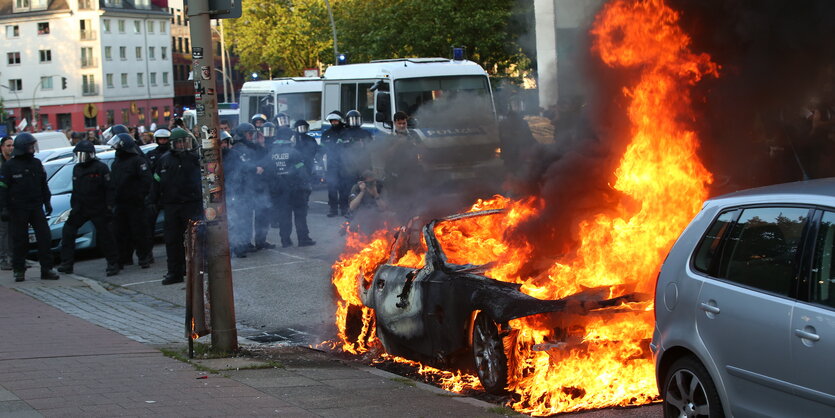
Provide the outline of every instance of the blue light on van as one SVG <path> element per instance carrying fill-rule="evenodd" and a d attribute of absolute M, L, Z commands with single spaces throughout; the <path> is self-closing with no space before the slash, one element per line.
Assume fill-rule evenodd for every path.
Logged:
<path fill-rule="evenodd" d="M 463 47 L 453 47 L 453 60 L 460 61 L 465 59 L 465 48 Z"/>

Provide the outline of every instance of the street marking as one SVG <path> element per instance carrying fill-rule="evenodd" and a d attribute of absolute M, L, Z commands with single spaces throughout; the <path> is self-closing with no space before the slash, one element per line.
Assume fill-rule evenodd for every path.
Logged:
<path fill-rule="evenodd" d="M 294 261 L 282 263 L 273 264 L 257 266 L 241 268 L 231 270 L 234 272 L 250 270 L 263 268 L 267 267 L 271 267 L 289 265 L 301 263 L 302 263 L 308 260 L 300 260 L 298 261 Z"/>
<path fill-rule="evenodd" d="M 156 279 L 154 280 L 153 280 L 138 282 L 120 285 L 124 287 L 132 286 L 136 285 L 150 283 L 159 282 L 162 280 L 160 279 Z"/>
<path fill-rule="evenodd" d="M 314 200 L 313 203 L 315 203 L 327 205 L 328 203 L 329 202 Z"/>

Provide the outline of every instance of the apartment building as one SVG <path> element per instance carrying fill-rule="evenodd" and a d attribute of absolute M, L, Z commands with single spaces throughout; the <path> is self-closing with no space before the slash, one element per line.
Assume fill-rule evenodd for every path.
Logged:
<path fill-rule="evenodd" d="M 173 114 L 173 85 L 170 17 L 166 5 L 159 6 L 147 0 L 0 0 L 0 26 L 4 37 L 0 51 L 0 57 L 5 58 L 0 64 L 0 95 L 7 112 L 18 123 L 24 119 L 37 130 L 70 128 L 74 130 L 94 129 L 118 123 L 134 126 L 164 125 Z"/>

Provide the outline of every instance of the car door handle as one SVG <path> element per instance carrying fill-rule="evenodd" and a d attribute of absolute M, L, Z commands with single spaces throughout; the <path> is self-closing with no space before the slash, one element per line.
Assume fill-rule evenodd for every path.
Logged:
<path fill-rule="evenodd" d="M 809 340 L 815 342 L 819 341 L 821 337 L 817 334 L 804 330 L 799 329 L 795 329 L 794 331 L 796 336 L 800 337 L 800 338 Z"/>
<path fill-rule="evenodd" d="M 700 305 L 700 309 L 713 314 L 719 314 L 720 312 L 720 308 L 716 306 L 711 305 L 707 303 L 701 303 Z"/>

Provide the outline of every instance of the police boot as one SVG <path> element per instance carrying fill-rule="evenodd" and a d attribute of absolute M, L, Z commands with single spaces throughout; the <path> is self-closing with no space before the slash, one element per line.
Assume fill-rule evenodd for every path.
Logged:
<path fill-rule="evenodd" d="M 13 274 L 14 276 L 15 282 L 21 282 L 25 280 L 25 270 L 15 270 Z"/>
<path fill-rule="evenodd" d="M 168 285 L 185 282 L 183 276 L 169 273 L 167 273 L 162 281 L 162 285 Z"/>
<path fill-rule="evenodd" d="M 312 246 L 316 244 L 316 242 L 309 238 L 305 238 L 307 239 L 299 239 L 298 247 Z"/>
<path fill-rule="evenodd" d="M 51 269 L 46 269 L 48 270 L 42 270 L 41 273 L 41 280 L 57 280 L 61 277 L 58 274 Z"/>
<path fill-rule="evenodd" d="M 239 258 L 246 258 L 247 256 L 247 251 L 241 246 L 237 246 L 233 248 L 234 257 Z"/>
<path fill-rule="evenodd" d="M 113 276 L 118 274 L 120 270 L 120 267 L 118 263 L 110 263 L 107 265 L 106 272 L 106 276 Z"/>
<path fill-rule="evenodd" d="M 285 248 L 291 247 L 293 244 L 292 240 L 288 238 L 289 239 L 283 239 L 281 240 L 282 244 L 282 247 Z"/>
<path fill-rule="evenodd" d="M 61 264 L 58 268 L 57 266 L 57 271 L 63 273 L 68 274 L 72 274 L 73 272 L 73 266 L 68 264 Z"/>

